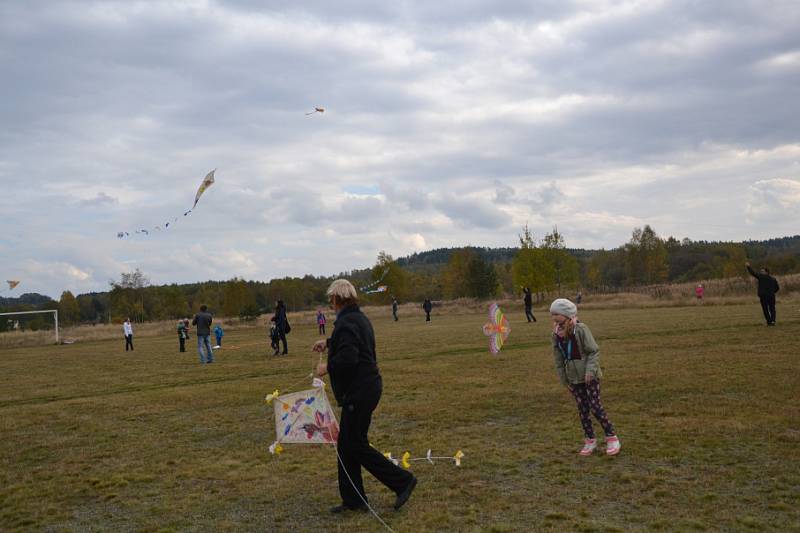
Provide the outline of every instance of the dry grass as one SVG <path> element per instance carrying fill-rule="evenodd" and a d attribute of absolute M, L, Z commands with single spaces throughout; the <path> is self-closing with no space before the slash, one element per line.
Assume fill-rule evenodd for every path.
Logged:
<path fill-rule="evenodd" d="M 795 390 L 800 319 L 797 307 L 779 303 L 778 328 L 764 328 L 758 305 L 744 305 L 619 309 L 584 309 L 582 315 L 600 342 L 604 369 L 604 400 L 624 444 L 620 457 L 578 458 L 575 453 L 582 436 L 572 400 L 555 380 L 548 343 L 548 322 L 528 325 L 517 308 L 509 308 L 513 334 L 500 356 L 489 356 L 480 328 L 485 314 L 449 314 L 437 309 L 430 324 L 402 313 L 399 324 L 373 313 L 386 391 L 374 418 L 371 441 L 382 450 L 467 454 L 461 469 L 445 464 L 413 466 L 421 482 L 408 506 L 398 513 L 390 509 L 394 496 L 367 476 L 367 490 L 375 507 L 396 531 L 798 530 L 800 510 L 800 411 Z M 93 531 L 380 531 L 370 515 L 329 516 L 327 506 L 337 503 L 335 456 L 329 448 L 289 445 L 281 457 L 270 457 L 265 448 L 274 438 L 274 425 L 263 394 L 302 379 L 314 360 L 306 349 L 316 337 L 316 328 L 299 316 L 290 338 L 290 357 L 268 358 L 262 328 L 230 328 L 214 365 L 199 366 L 196 353 L 179 354 L 173 333 L 138 339 L 136 354 L 125 354 L 122 342 L 99 340 L 71 345 L 5 349 L 0 364 L 0 531 Z"/>

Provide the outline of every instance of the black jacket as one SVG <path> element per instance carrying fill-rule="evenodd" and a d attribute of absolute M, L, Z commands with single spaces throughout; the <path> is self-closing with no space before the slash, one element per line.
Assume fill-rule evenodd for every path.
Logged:
<path fill-rule="evenodd" d="M 363 393 L 373 391 L 381 386 L 381 378 L 377 364 L 374 331 L 368 318 L 362 313 L 357 305 L 351 305 L 341 310 L 334 324 L 334 329 L 328 343 L 328 360 L 327 367 L 336 401 L 342 406 L 358 403 Z"/>
<path fill-rule="evenodd" d="M 432 304 L 430 300 L 425 300 L 422 307 L 423 307 L 423 310 L 428 313 L 432 310 Z"/>
<path fill-rule="evenodd" d="M 211 314 L 207 312 L 200 312 L 193 317 L 192 325 L 197 325 L 197 335 L 210 335 L 210 326 L 212 322 L 213 318 Z"/>
<path fill-rule="evenodd" d="M 768 274 L 757 273 L 752 268 L 748 266 L 747 269 L 750 274 L 758 280 L 758 288 L 757 293 L 759 297 L 765 297 L 774 296 L 780 289 L 778 282 L 775 278 Z"/>
<path fill-rule="evenodd" d="M 284 334 L 288 333 L 288 319 L 285 307 L 279 305 L 276 309 L 273 319 L 276 325 L 277 332 L 280 334 Z"/>
<path fill-rule="evenodd" d="M 532 307 L 532 295 L 531 291 L 525 290 L 523 290 L 524 294 L 525 294 L 524 299 L 524 305 L 527 307 Z"/>

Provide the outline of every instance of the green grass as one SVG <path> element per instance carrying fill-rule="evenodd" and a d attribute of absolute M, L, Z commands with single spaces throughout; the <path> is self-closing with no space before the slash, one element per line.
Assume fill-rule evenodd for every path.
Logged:
<path fill-rule="evenodd" d="M 392 511 L 393 495 L 365 473 L 366 487 L 375 508 L 396 531 L 443 531 L 800 530 L 800 361 L 800 320 L 792 306 L 778 307 L 782 319 L 777 328 L 764 328 L 756 305 L 676 307 L 638 310 L 591 310 L 582 315 L 600 343 L 604 372 L 603 399 L 624 446 L 618 458 L 576 456 L 582 436 L 572 400 L 554 376 L 546 316 L 534 325 L 525 324 L 522 313 L 511 313 L 512 335 L 500 356 L 489 356 L 481 329 L 484 315 L 434 316 L 433 323 L 405 316 L 397 324 L 380 317 L 375 322 L 385 392 L 372 424 L 371 442 L 383 452 L 450 455 L 460 448 L 466 454 L 461 469 L 447 463 L 412 465 L 421 483 L 405 509 Z M 378 531 L 381 526 L 369 515 L 330 516 L 326 508 L 339 502 L 333 449 L 289 444 L 281 457 L 270 456 L 266 448 L 274 439 L 274 422 L 263 395 L 303 379 L 315 360 L 307 349 L 317 337 L 315 327 L 296 325 L 290 337 L 290 357 L 268 357 L 264 331 L 243 329 L 229 333 L 214 365 L 199 366 L 195 351 L 179 354 L 175 336 L 136 339 L 135 354 L 125 354 L 123 341 L 0 350 L 0 530 L 283 531 Z"/>

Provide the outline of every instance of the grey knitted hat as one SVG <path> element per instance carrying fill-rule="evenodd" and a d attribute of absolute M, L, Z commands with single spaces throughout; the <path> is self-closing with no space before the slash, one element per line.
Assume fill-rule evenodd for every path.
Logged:
<path fill-rule="evenodd" d="M 574 318 L 577 314 L 577 306 L 573 302 L 568 299 L 564 298 L 560 298 L 553 301 L 550 307 L 550 314 L 557 314 L 565 316 L 569 318 Z"/>

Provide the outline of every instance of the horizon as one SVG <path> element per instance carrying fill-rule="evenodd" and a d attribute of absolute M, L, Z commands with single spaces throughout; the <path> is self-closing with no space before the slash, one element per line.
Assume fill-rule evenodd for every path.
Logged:
<path fill-rule="evenodd" d="M 475 245 L 466 245 L 454 247 L 443 247 L 420 251 L 404 256 L 393 258 L 395 261 L 409 258 L 415 254 L 419 255 L 440 250 L 459 250 L 467 248 L 472 248 L 493 250 L 506 249 L 518 249 L 520 246 L 502 247 L 486 247 Z M 367 271 L 374 267 L 374 263 L 361 268 L 353 268 L 330 274 L 322 274 L 307 272 L 297 276 L 284 276 L 292 278 L 300 279 L 306 276 L 312 276 L 316 278 L 333 278 L 337 276 Z M 226 283 L 233 278 L 227 279 L 201 279 L 182 282 L 168 281 L 160 283 L 149 283 L 154 286 L 185 285 L 208 283 Z M 720 243 L 743 244 L 749 242 L 756 242 L 760 243 L 784 239 L 800 238 L 800 234 L 775 237 L 753 241 L 691 241 L 711 244 Z M 47 297 L 56 302 L 64 291 L 60 291 L 57 297 L 37 292 L 21 292 L 16 295 L 8 291 L 0 296 L 2 298 L 9 299 L 20 298 L 24 295 L 38 295 Z M 574 248 L 567 246 L 566 250 L 590 252 L 597 252 L 603 250 L 613 250 L 623 247 L 625 242 L 615 247 L 607 249 L 601 248 L 596 249 Z M 259 279 L 249 278 L 243 278 L 246 282 L 263 283 L 268 283 L 282 278 Z M 80 293 L 72 293 L 76 297 L 84 294 L 105 293 L 111 290 L 107 287 L 102 290 L 91 291 Z M 684 240 L 673 236 L 669 236 L 665 239 L 675 238 L 680 241 Z M 150 281 L 145 271 L 141 273 Z M 680 283 L 692 283 L 691 281 Z M 669 285 L 673 282 L 665 282 Z"/>
<path fill-rule="evenodd" d="M 11 0 L 0 4 L 0 48 L 10 60 L 3 63 L 4 93 L 0 111 L 5 127 L 0 148 L 0 183 L 8 193 L 0 198 L 2 279 L 19 279 L 25 292 L 47 294 L 101 292 L 122 273 L 139 268 L 155 285 L 233 279 L 273 279 L 370 267 L 381 249 L 396 257 L 466 243 L 483 247 L 513 247 L 525 223 L 539 238 L 557 225 L 571 249 L 611 249 L 627 242 L 634 227 L 652 226 L 660 235 L 702 241 L 740 242 L 796 233 L 800 218 L 800 134 L 793 119 L 799 116 L 800 54 L 800 3 L 734 5 L 720 0 L 695 4 L 677 0 L 650 3 L 600 0 L 557 2 L 478 1 L 459 9 L 418 1 L 384 5 L 355 1 L 334 10 L 316 2 L 280 3 L 243 0 L 196 0 L 166 5 L 82 0 L 35 3 Z M 187 217 L 200 181 L 213 168 L 217 178 Z"/>

